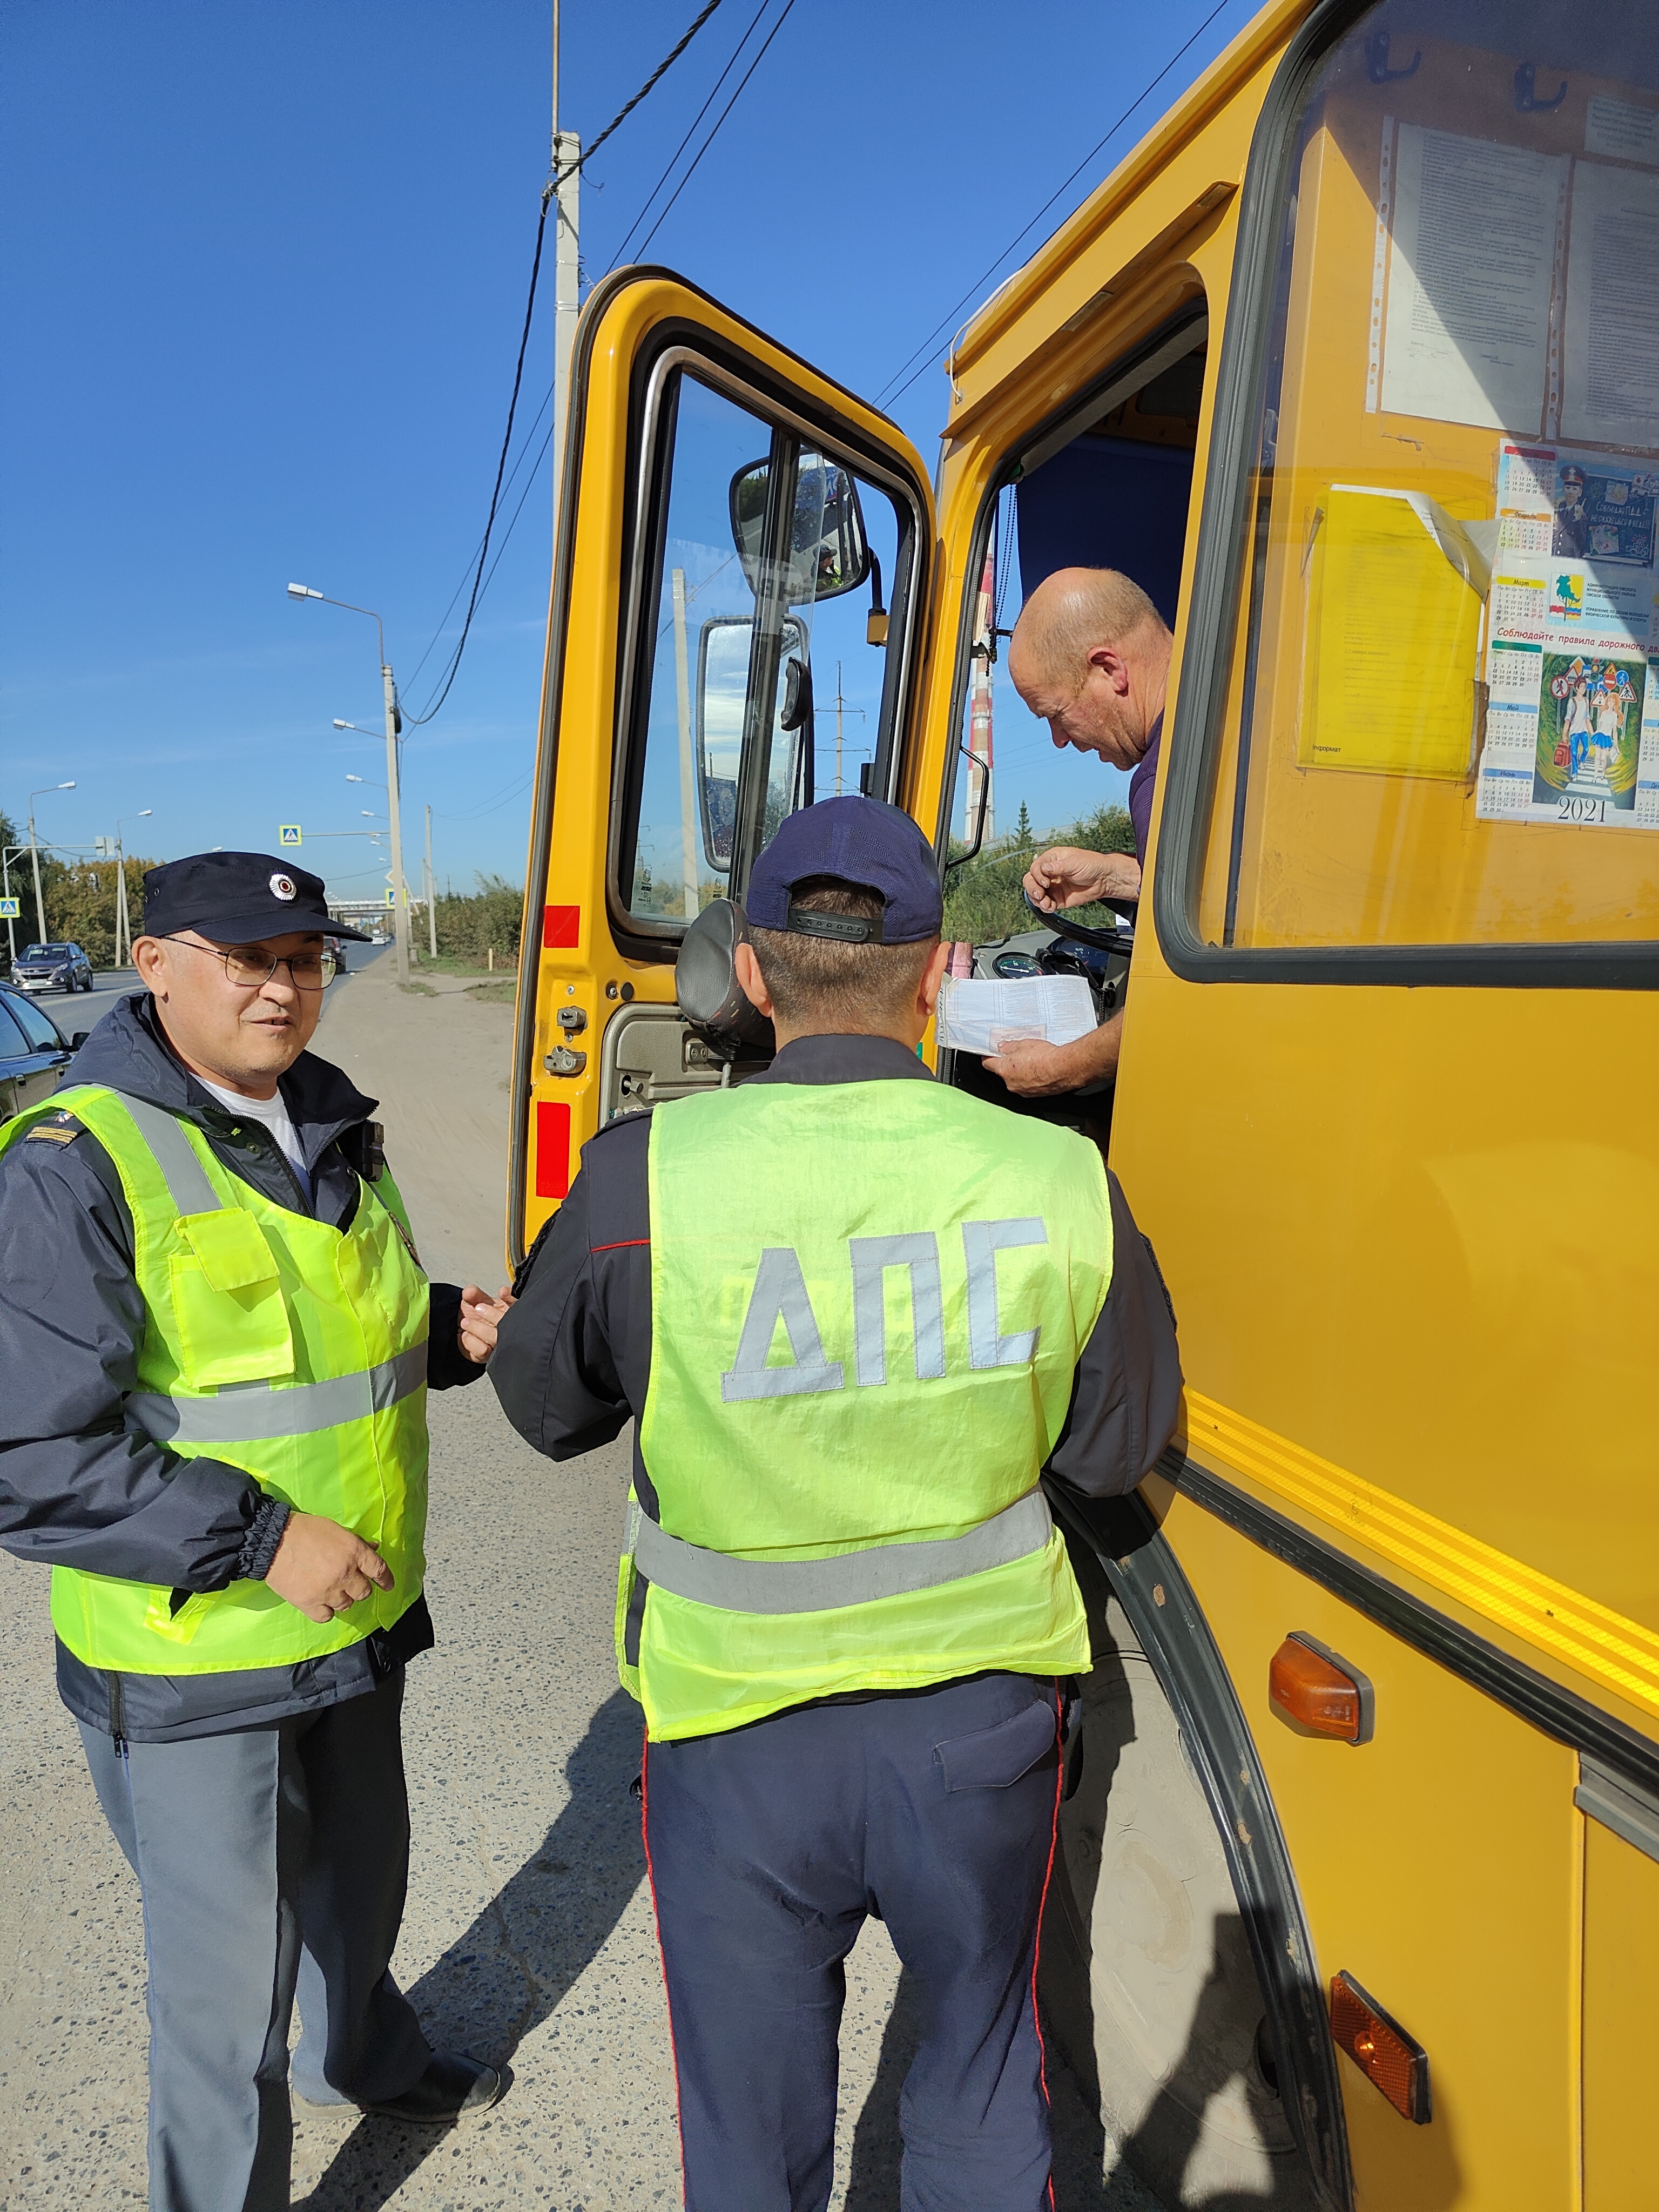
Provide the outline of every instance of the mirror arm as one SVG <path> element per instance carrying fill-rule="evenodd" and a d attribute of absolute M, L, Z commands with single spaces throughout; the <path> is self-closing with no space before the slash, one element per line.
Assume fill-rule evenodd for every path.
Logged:
<path fill-rule="evenodd" d="M 797 736 L 796 766 L 792 779 L 792 808 L 798 809 L 815 803 L 815 713 L 810 657 L 792 653 L 787 662 L 784 709 L 778 718 L 780 728 Z"/>
<path fill-rule="evenodd" d="M 988 806 L 989 775 L 982 773 L 974 838 L 969 850 L 946 860 L 945 872 L 978 857 L 982 846 Z M 958 751 L 969 763 L 970 769 L 976 764 L 976 757 L 959 743 Z"/>

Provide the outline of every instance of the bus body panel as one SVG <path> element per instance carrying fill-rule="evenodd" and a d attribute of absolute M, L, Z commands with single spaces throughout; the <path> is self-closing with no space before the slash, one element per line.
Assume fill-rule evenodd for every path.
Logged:
<path fill-rule="evenodd" d="M 1345 1970 L 1391 2012 L 1429 2053 L 1434 2119 L 1420 2128 L 1404 2122 L 1345 2057 L 1340 2067 L 1358 2203 L 1405 2211 L 1451 2205 L 1488 2212 L 1554 2212 L 1573 2202 L 1578 2157 L 1577 2035 L 1584 1818 L 1573 1806 L 1576 1755 L 1307 1577 L 1177 1494 L 1162 1523 L 1200 1597 L 1252 1728 L 1309 1912 L 1324 1981 Z M 1292 1630 L 1313 1635 L 1369 1677 L 1376 1698 L 1375 1737 L 1360 1747 L 1299 1734 L 1268 1702 L 1268 1666 L 1276 1648 Z"/>
<path fill-rule="evenodd" d="M 1443 2206 L 1615 2212 L 1651 2170 L 1644 2130 L 1646 1988 L 1659 1959 L 1659 1863 L 1578 1808 L 1572 1708 L 1607 1722 L 1639 1764 L 1659 1734 L 1659 1613 L 1647 1334 L 1659 1297 L 1659 1026 L 1644 993 L 1182 980 L 1149 926 L 1139 933 L 1109 1156 L 1170 1284 L 1190 1392 L 1187 1427 L 1147 1495 L 1208 1621 L 1255 1738 L 1304 1901 L 1322 1978 L 1347 1971 L 1429 2051 L 1435 2117 L 1415 2127 L 1340 2061 L 1358 2204 L 1423 2212 Z M 1241 185 L 1269 85 L 1312 0 L 1265 11 L 965 332 L 955 349 L 924 659 L 895 789 L 931 836 L 953 787 L 969 611 L 984 556 L 984 513 L 1014 457 L 1173 319 L 1201 300 L 1210 327 L 1169 704 L 1177 702 L 1225 327 L 1259 303 L 1235 295 Z M 602 1036 L 629 986 L 637 1004 L 672 1005 L 672 966 L 619 953 L 605 912 L 631 359 L 664 316 L 720 312 L 668 279 L 606 307 L 590 372 L 569 592 L 550 628 L 572 641 L 543 734 L 559 749 L 547 866 L 527 895 L 548 908 L 548 943 L 524 965 L 536 979 L 514 1144 L 531 1146 L 516 1232 L 526 1243 L 560 1196 L 593 1119 Z M 1183 1455 L 1489 1652 L 1488 1680 L 1528 1670 L 1566 1695 L 1548 1727 L 1295 1565 L 1179 1487 Z M 1325 1642 L 1372 1680 L 1376 1737 L 1358 1747 L 1297 1735 L 1267 1702 L 1268 1662 L 1292 1631 Z M 588 1015 L 584 1075 L 557 1081 L 541 1072 L 562 1003 Z M 1235 653 L 1218 759 L 1224 789 L 1236 757 L 1243 654 Z M 1306 384 L 1306 420 L 1330 404 L 1328 362 Z M 1149 859 L 1168 838 L 1166 757 Z M 805 385 L 812 373 L 774 348 L 775 374 Z M 729 317 L 726 332 L 752 353 L 766 343 Z"/>

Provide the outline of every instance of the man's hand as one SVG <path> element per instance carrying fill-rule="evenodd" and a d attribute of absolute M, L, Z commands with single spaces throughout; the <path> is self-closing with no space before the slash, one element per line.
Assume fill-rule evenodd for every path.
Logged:
<path fill-rule="evenodd" d="M 987 1056 L 982 1064 L 1003 1080 L 1007 1088 L 1018 1097 L 1042 1097 L 1070 1092 L 1115 1074 L 1119 1058 L 1123 1017 L 1121 1011 L 1090 1034 L 1060 1048 L 1040 1039 L 1010 1040 L 994 1054 Z"/>
<path fill-rule="evenodd" d="M 504 1286 L 494 1300 L 477 1285 L 466 1285 L 461 1292 L 458 1334 L 460 1349 L 470 1360 L 477 1364 L 486 1364 L 495 1347 L 499 1323 L 514 1301 L 510 1287 Z"/>
<path fill-rule="evenodd" d="M 1132 854 L 1103 854 L 1081 848 L 1062 847 L 1049 848 L 1038 855 L 1024 878 L 1024 886 L 1034 904 L 1045 913 L 1111 898 L 1127 902 L 1139 898 L 1141 869 Z"/>
<path fill-rule="evenodd" d="M 322 1625 L 369 1595 L 372 1586 L 388 1591 L 395 1586 L 393 1572 L 371 1546 L 328 1517 L 292 1511 L 265 1579 L 270 1587 L 312 1620 Z"/>

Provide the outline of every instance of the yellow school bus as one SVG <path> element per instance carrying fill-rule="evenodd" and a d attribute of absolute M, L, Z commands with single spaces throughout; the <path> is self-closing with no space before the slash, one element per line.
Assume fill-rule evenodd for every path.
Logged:
<path fill-rule="evenodd" d="M 1101 1137 L 1171 1287 L 1188 1385 L 1182 1431 L 1136 1498 L 1102 1509 L 1057 1498 L 1096 1622 L 1081 1784 L 1067 1807 L 1042 1968 L 1049 2027 L 1111 2137 L 1170 2203 L 1619 2212 L 1659 2202 L 1650 2136 L 1650 1992 L 1659 1971 L 1659 15 L 1644 0 L 1566 12 L 1537 0 L 1290 0 L 1266 9 L 966 331 L 951 354 L 936 471 L 875 410 L 666 270 L 629 269 L 595 288 L 578 333 L 548 649 L 516 1049 L 510 1243 L 520 1255 L 566 1193 L 582 1143 L 608 1120 L 744 1073 L 678 1006 L 675 960 L 691 919 L 733 898 L 775 822 L 830 788 L 829 684 L 866 703 L 842 779 L 908 808 L 950 865 L 964 816 L 972 677 L 1024 590 L 1066 561 L 1139 572 L 1176 632 L 1169 720 L 1115 1097 L 1043 1105 Z M 939 1054 L 945 1080 L 988 1082 L 965 1054 Z"/>

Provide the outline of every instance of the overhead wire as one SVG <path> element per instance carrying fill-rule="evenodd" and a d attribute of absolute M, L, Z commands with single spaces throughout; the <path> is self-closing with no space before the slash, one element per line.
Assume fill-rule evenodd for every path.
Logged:
<path fill-rule="evenodd" d="M 404 718 L 409 725 L 416 727 L 430 721 L 444 704 L 457 674 L 470 633 L 481 589 L 484 566 L 501 497 L 532 324 L 550 199 L 544 195 L 539 214 L 530 283 L 504 436 L 494 489 L 466 613 L 460 635 L 439 689 L 422 713 Z"/>
<path fill-rule="evenodd" d="M 641 241 L 637 251 L 642 257 L 708 149 L 794 6 L 796 0 L 786 0 L 786 4 L 726 106 L 647 234 Z"/>
<path fill-rule="evenodd" d="M 1142 89 L 1038 210 L 950 309 L 877 394 L 876 404 L 885 407 L 892 406 L 932 364 L 925 357 L 963 307 L 977 298 L 981 288 L 1112 140 L 1144 101 L 1224 10 L 1231 0 L 1219 0 L 1178 50 Z"/>
<path fill-rule="evenodd" d="M 519 795 L 533 778 L 533 769 L 517 776 L 513 783 L 477 806 L 449 813 L 434 812 L 435 818 L 447 822 L 466 821 L 493 811 Z"/>
<path fill-rule="evenodd" d="M 550 177 L 544 197 L 550 200 L 562 183 L 580 172 L 592 155 L 646 97 L 684 52 L 722 1 L 709 0 L 673 49 L 656 68 L 637 92 L 588 145 L 578 160 Z"/>
<path fill-rule="evenodd" d="M 721 0 L 709 0 L 674 47 L 575 162 L 551 175 L 543 191 L 526 305 L 502 446 L 484 532 L 473 572 L 472 587 L 460 635 L 436 692 L 421 714 L 404 717 L 408 726 L 419 726 L 433 719 L 445 702 L 457 675 L 483 585 L 485 565 L 502 491 L 535 302 L 548 214 L 561 184 L 577 172 L 641 102 L 679 58 L 721 3 Z"/>
<path fill-rule="evenodd" d="M 625 259 L 630 244 L 656 198 L 664 186 L 770 4 L 772 0 L 760 0 L 760 4 L 682 139 L 662 172 L 606 268 L 607 276 Z"/>
<path fill-rule="evenodd" d="M 426 649 L 405 681 L 412 684 L 441 640 L 449 617 L 464 591 L 484 544 L 481 538 L 479 546 L 470 553 L 460 579 Z M 541 420 L 554 396 L 554 385 L 550 383 L 526 432 L 517 459 L 508 473 L 504 489 L 510 490 Z"/>

